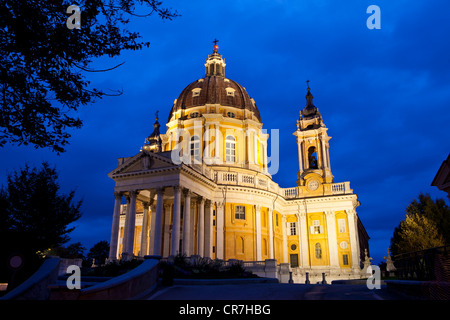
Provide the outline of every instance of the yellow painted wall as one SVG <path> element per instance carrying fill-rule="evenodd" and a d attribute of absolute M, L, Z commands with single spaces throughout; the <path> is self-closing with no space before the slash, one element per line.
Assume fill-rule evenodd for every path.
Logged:
<path fill-rule="evenodd" d="M 328 241 L 326 221 L 326 216 L 323 212 L 316 213 L 307 213 L 307 224 L 308 240 L 310 263 L 311 266 L 322 266 L 329 265 L 329 256 Z M 313 221 L 319 221 L 322 228 L 322 233 L 316 234 L 311 233 L 311 227 L 313 227 Z M 321 254 L 320 259 L 316 254 L 316 245 L 319 244 L 321 249 Z"/>
<path fill-rule="evenodd" d="M 273 221 L 274 243 L 274 254 L 275 258 L 277 261 L 277 263 L 285 263 L 288 261 L 284 261 L 283 256 L 283 249 L 282 245 L 283 245 L 282 221 L 282 217 L 280 213 L 274 210 L 273 213 Z M 277 214 L 278 216 L 278 225 L 277 222 Z"/>
<path fill-rule="evenodd" d="M 336 226 L 337 244 L 338 252 L 339 264 L 341 268 L 351 268 L 352 264 L 351 254 L 350 241 L 350 237 L 348 223 L 348 219 L 347 214 L 343 211 L 339 212 L 336 212 L 335 219 Z M 339 232 L 339 219 L 345 219 L 345 232 Z M 347 255 L 348 259 L 348 264 L 344 266 L 344 260 L 343 255 Z M 343 249 L 340 244 L 344 241 L 347 243 L 347 248 Z"/>
<path fill-rule="evenodd" d="M 287 244 L 288 260 L 288 264 L 289 262 L 292 266 L 292 255 L 296 255 L 297 257 L 298 265 L 300 265 L 300 255 L 299 236 L 299 232 L 300 230 L 298 221 L 296 215 L 287 215 L 286 218 L 287 226 L 286 224 L 287 238 Z M 297 224 L 296 230 L 296 234 L 295 235 L 291 235 L 290 230 L 287 228 L 290 228 L 290 224 L 294 222 Z"/>
<path fill-rule="evenodd" d="M 225 236 L 224 255 L 225 259 L 235 259 L 247 261 L 251 261 L 256 260 L 256 242 L 255 219 L 255 211 L 254 206 L 245 204 L 235 203 L 226 203 L 224 210 L 224 222 Z M 235 219 L 235 209 L 237 205 L 245 206 L 245 219 Z"/>

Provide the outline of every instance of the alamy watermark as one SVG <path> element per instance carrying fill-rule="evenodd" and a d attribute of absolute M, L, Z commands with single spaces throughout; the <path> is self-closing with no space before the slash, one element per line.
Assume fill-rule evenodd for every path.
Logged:
<path fill-rule="evenodd" d="M 66 283 L 67 288 L 71 290 L 76 289 L 81 289 L 81 271 L 79 266 L 75 265 L 69 265 L 66 272 L 66 273 L 71 275 L 67 278 Z"/>
<path fill-rule="evenodd" d="M 367 270 L 366 272 L 370 274 L 370 277 L 367 279 L 366 284 L 369 290 L 377 289 L 381 289 L 381 274 L 379 266 L 371 265 L 367 268 Z"/>
<path fill-rule="evenodd" d="M 371 14 L 368 18 L 366 22 L 367 28 L 372 30 L 373 29 L 381 29 L 381 10 L 379 6 L 375 5 L 371 5 L 367 8 L 366 12 L 367 14 Z"/>
<path fill-rule="evenodd" d="M 66 12 L 67 14 L 71 14 L 66 21 L 66 25 L 68 29 L 81 29 L 81 10 L 79 6 L 75 5 L 72 5 L 67 8 Z"/>
<path fill-rule="evenodd" d="M 193 135 L 188 130 L 179 128 L 175 129 L 171 132 L 171 138 L 175 143 L 171 151 L 171 160 L 176 164 L 205 164 L 209 165 L 216 164 L 232 164 L 239 165 L 250 164 L 262 166 L 269 174 L 273 175 L 277 173 L 279 169 L 279 129 L 271 129 L 268 135 L 266 128 L 259 133 L 255 130 L 246 130 L 234 128 L 228 128 L 223 132 L 217 129 L 209 129 L 203 130 L 201 120 L 194 123 Z M 269 136 L 270 138 L 270 147 L 269 144 Z"/>

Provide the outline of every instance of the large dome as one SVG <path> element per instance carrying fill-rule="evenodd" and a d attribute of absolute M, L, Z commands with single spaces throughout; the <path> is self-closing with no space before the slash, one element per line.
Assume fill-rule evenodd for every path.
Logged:
<path fill-rule="evenodd" d="M 216 104 L 227 107 L 232 107 L 251 112 L 244 112 L 244 119 L 252 119 L 261 122 L 261 117 L 255 102 L 249 96 L 244 87 L 232 80 L 225 77 L 225 63 L 218 51 L 218 47 L 215 46 L 213 53 L 209 55 L 205 65 L 206 70 L 204 78 L 195 81 L 190 84 L 184 89 L 176 100 L 169 115 L 168 122 L 174 120 L 175 113 L 177 118 L 186 119 L 189 114 L 188 110 L 192 108 L 199 107 L 209 104 Z"/>
<path fill-rule="evenodd" d="M 173 115 L 173 113 L 179 110 L 187 110 L 194 107 L 202 106 L 208 104 L 219 104 L 223 106 L 227 106 L 252 111 L 254 116 L 260 123 L 261 120 L 260 114 L 256 105 L 243 87 L 233 80 L 220 76 L 206 76 L 205 78 L 197 80 L 188 85 L 181 93 L 173 106 L 169 116 L 169 122 Z"/>

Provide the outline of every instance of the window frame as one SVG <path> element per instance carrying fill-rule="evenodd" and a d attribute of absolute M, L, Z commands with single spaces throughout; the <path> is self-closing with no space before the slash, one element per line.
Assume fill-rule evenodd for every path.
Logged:
<path fill-rule="evenodd" d="M 201 151 L 201 142 L 200 138 L 196 135 L 195 135 L 191 137 L 190 142 L 190 154 L 191 158 L 195 161 L 201 162 L 201 156 L 202 158 Z"/>
<path fill-rule="evenodd" d="M 292 236 L 296 236 L 297 234 L 297 222 L 288 222 L 288 235 Z"/>
<path fill-rule="evenodd" d="M 236 220 L 245 220 L 245 206 L 240 205 L 236 205 L 234 208 L 234 215 Z M 242 212 L 241 210 L 242 208 Z"/>
<path fill-rule="evenodd" d="M 345 218 L 341 218 L 343 219 L 338 219 L 338 232 L 340 233 L 344 233 L 348 232 L 346 230 L 346 223 Z"/>
<path fill-rule="evenodd" d="M 314 248 L 315 250 L 315 258 L 319 260 L 322 259 L 322 248 L 320 243 L 318 243 L 320 242 L 316 243 Z"/>
<path fill-rule="evenodd" d="M 236 161 L 236 139 L 234 136 L 230 135 L 227 135 L 225 139 L 225 161 L 228 163 L 235 163 Z"/>

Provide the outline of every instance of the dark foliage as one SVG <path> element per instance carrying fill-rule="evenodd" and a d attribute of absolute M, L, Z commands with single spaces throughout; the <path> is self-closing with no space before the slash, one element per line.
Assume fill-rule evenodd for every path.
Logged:
<path fill-rule="evenodd" d="M 51 248 L 56 248 L 70 240 L 68 235 L 74 228 L 68 226 L 81 217 L 80 209 L 82 201 L 74 202 L 75 192 L 71 191 L 68 195 L 59 193 L 58 175 L 55 168 L 51 168 L 48 163 L 44 162 L 41 168 L 30 168 L 27 164 L 25 168 L 8 175 L 7 186 L 2 186 L 0 190 L 0 244 L 0 277 L 8 277 L 11 273 L 7 266 L 8 257 L 17 254 L 24 258 L 24 268 L 17 272 L 18 277 L 25 273 L 29 276 L 36 271 L 35 267 L 41 263 L 37 254 L 38 251 L 44 252 Z M 68 249 L 75 251 L 77 244 Z"/>
<path fill-rule="evenodd" d="M 104 56 L 114 57 L 119 55 L 122 50 L 138 50 L 149 46 L 149 42 L 141 41 L 139 33 L 128 30 L 129 17 L 134 15 L 137 8 L 147 9 L 145 16 L 156 14 L 163 19 L 172 19 L 178 14 L 162 6 L 162 2 L 154 0 L 16 0 L 0 1 L 0 146 L 10 143 L 20 145 L 32 144 L 37 148 L 49 148 L 58 153 L 64 152 L 70 136 L 68 130 L 82 127 L 82 120 L 77 117 L 76 113 L 79 108 L 109 93 L 95 88 L 89 88 L 89 81 L 86 77 L 86 72 L 94 72 L 89 66 L 93 59 Z M 70 29 L 65 25 L 69 15 L 65 12 L 70 5 L 78 5 L 81 9 L 81 29 Z"/>
<path fill-rule="evenodd" d="M 95 244 L 89 251 L 87 255 L 87 259 L 91 264 L 93 260 L 95 260 L 95 264 L 98 265 L 104 264 L 106 259 L 108 258 L 109 253 L 109 249 L 110 247 L 108 242 L 104 240 Z"/>

